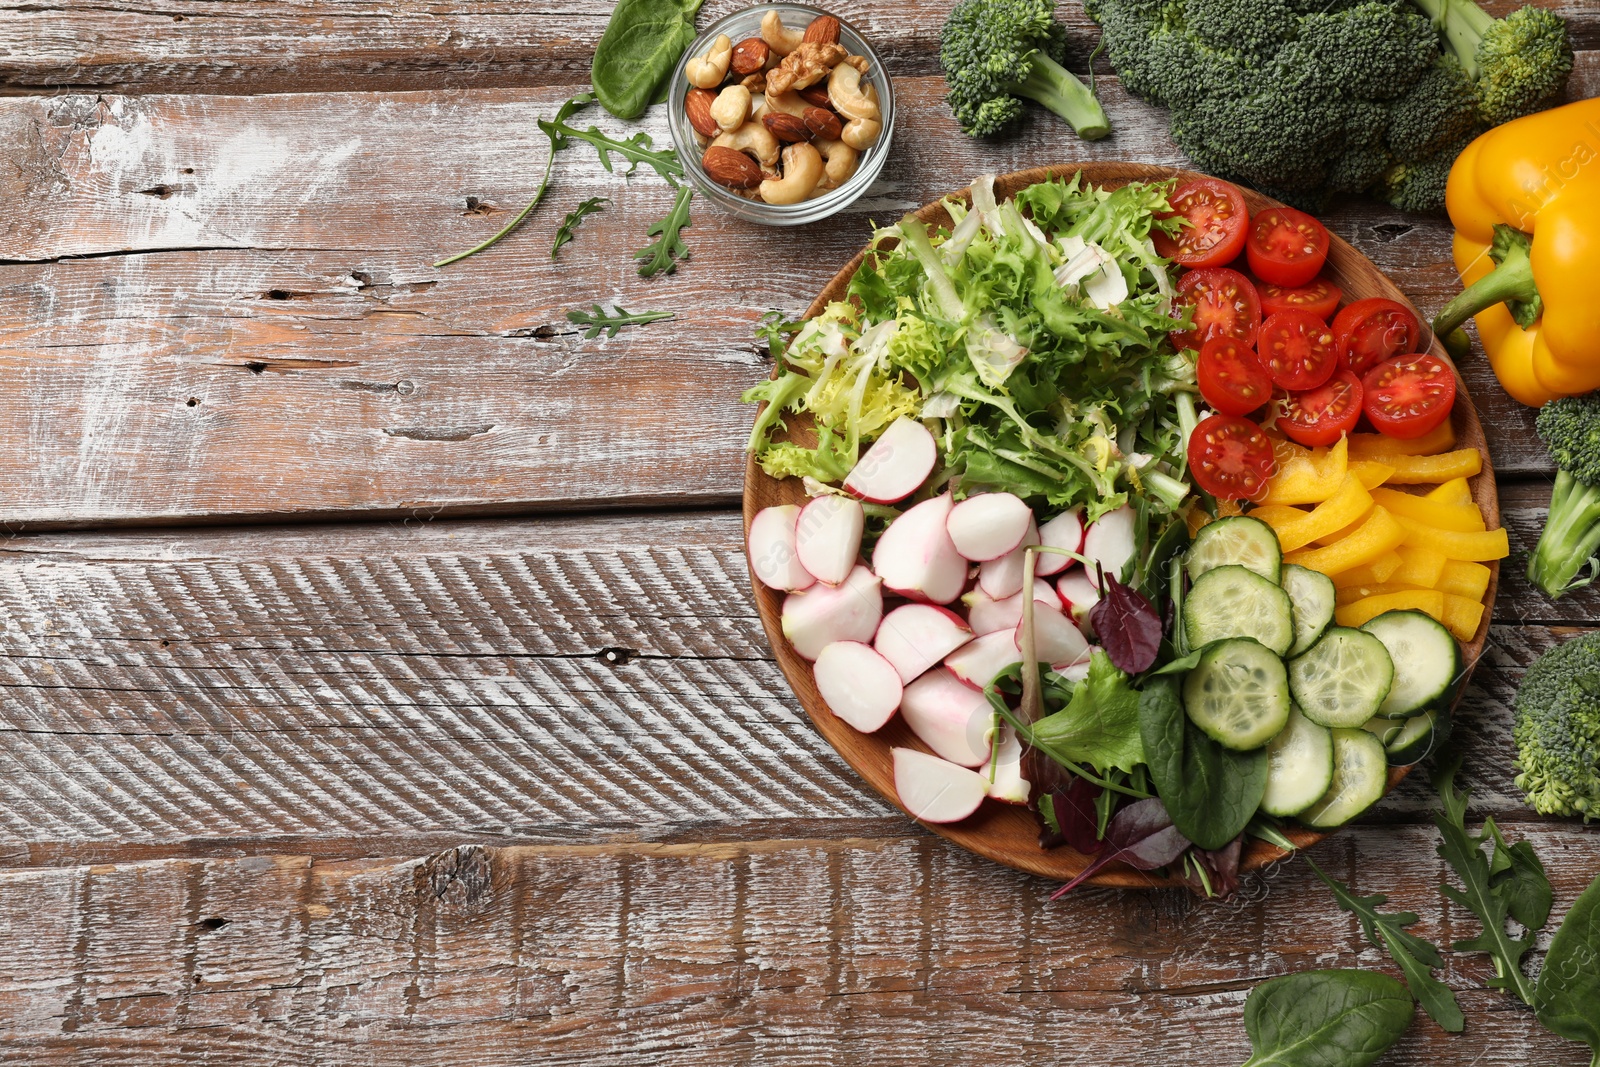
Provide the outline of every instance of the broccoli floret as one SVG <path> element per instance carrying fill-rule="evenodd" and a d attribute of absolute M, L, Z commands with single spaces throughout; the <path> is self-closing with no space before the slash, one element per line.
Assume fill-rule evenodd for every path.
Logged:
<path fill-rule="evenodd" d="M 1600 569 L 1600 465 L 1600 393 L 1552 400 L 1541 408 L 1534 425 L 1558 468 L 1546 523 L 1529 561 L 1528 579 L 1553 599 L 1590 583 Z"/>
<path fill-rule="evenodd" d="M 1350 103 L 1344 117 L 1343 150 L 1329 169 L 1325 185 L 1333 193 L 1359 193 L 1382 179 L 1392 163 L 1392 158 L 1386 144 L 1384 130 L 1389 118 L 1388 109 L 1380 104 L 1364 101 Z"/>
<path fill-rule="evenodd" d="M 1197 39 L 1213 48 L 1253 55 L 1270 56 L 1283 44 L 1283 26 L 1293 23 L 1296 14 L 1286 0 L 1262 0 L 1256 3 L 1240 3 L 1235 0 L 1180 0 L 1183 22 L 1192 28 Z"/>
<path fill-rule="evenodd" d="M 1438 58 L 1409 89 L 1395 100 L 1390 110 L 1385 137 L 1390 150 L 1400 161 L 1411 162 L 1425 160 L 1479 128 L 1476 111 L 1478 99 L 1478 88 L 1452 56 Z"/>
<path fill-rule="evenodd" d="M 1054 0 L 963 0 L 952 11 L 942 30 L 940 56 L 949 91 L 947 100 L 962 129 L 971 136 L 991 135 L 1022 116 L 1022 98 L 1035 100 L 1062 117 L 1086 140 L 1098 139 L 1110 132 L 1107 116 L 1090 89 L 1060 65 L 1065 45 L 1065 30 L 1053 20 Z"/>
<path fill-rule="evenodd" d="M 1525 6 L 1503 19 L 1495 19 L 1470 0 L 1413 0 L 1441 30 L 1446 42 L 1467 75 L 1478 82 L 1480 117 L 1493 126 L 1547 107 L 1560 99 L 1575 60 L 1564 20 L 1550 11 Z"/>
<path fill-rule="evenodd" d="M 1348 96 L 1369 100 L 1386 100 L 1398 95 L 1420 77 L 1438 54 L 1437 36 L 1428 22 L 1414 11 L 1384 2 L 1368 2 L 1332 14 L 1318 13 L 1305 15 L 1298 24 L 1298 41 L 1329 75 L 1329 84 Z"/>
<path fill-rule="evenodd" d="M 1563 816 L 1582 815 L 1586 822 L 1600 812 L 1600 633 L 1590 633 L 1552 648 L 1535 661 L 1525 675 L 1514 705 L 1514 738 L 1518 748 L 1516 785 L 1524 791 L 1531 807 L 1540 814 Z"/>

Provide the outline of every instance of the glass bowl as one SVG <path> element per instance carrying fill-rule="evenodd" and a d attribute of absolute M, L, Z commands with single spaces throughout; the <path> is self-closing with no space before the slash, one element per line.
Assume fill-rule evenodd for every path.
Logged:
<path fill-rule="evenodd" d="M 792 226 L 814 222 L 835 214 L 857 200 L 872 184 L 884 166 L 894 130 L 895 102 L 893 86 L 878 55 L 854 27 L 840 19 L 840 42 L 851 54 L 865 56 L 871 69 L 861 80 L 877 88 L 881 112 L 882 130 L 877 140 L 861 154 L 855 174 L 837 189 L 793 205 L 776 205 L 743 197 L 708 177 L 701 164 L 704 149 L 685 112 L 685 101 L 690 85 L 685 71 L 689 59 L 704 55 L 718 35 L 726 34 L 735 45 L 748 38 L 760 36 L 760 22 L 768 11 L 777 10 L 788 28 L 802 30 L 815 18 L 830 12 L 799 4 L 779 3 L 753 6 L 729 15 L 712 24 L 690 45 L 674 71 L 669 90 L 669 122 L 671 133 L 688 180 L 699 194 L 739 218 L 773 226 Z"/>

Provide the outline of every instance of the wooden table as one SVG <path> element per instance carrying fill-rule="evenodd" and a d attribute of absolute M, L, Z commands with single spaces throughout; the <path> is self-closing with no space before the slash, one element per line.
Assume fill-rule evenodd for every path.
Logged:
<path fill-rule="evenodd" d="M 675 276 L 639 279 L 628 256 L 670 199 L 654 175 L 607 175 L 583 145 L 563 155 L 547 207 L 497 250 L 441 271 L 428 264 L 489 234 L 526 201 L 546 150 L 534 121 L 580 88 L 609 4 L 577 0 L 533 10 L 492 0 L 390 5 L 361 0 L 153 0 L 143 5 L 0 3 L 0 369 L 0 685 L 0 1032 L 7 1063 L 384 1064 L 1229 1064 L 1246 1057 L 1240 1005 L 1257 979 L 1314 966 L 1388 966 L 1297 861 L 1281 864 L 1221 906 L 1174 892 L 1089 891 L 1047 904 L 1050 886 L 947 847 L 870 793 L 807 725 L 773 663 L 752 607 L 736 509 L 749 412 L 736 396 L 771 370 L 751 328 L 767 308 L 795 314 L 882 221 L 988 171 L 1083 158 L 1182 163 L 1160 114 L 1100 80 L 1116 134 L 1090 146 L 1047 117 L 994 144 L 962 138 L 942 107 L 934 53 L 941 5 L 916 20 L 890 0 L 840 7 L 882 47 L 903 100 L 895 156 L 875 190 L 843 218 L 790 233 L 736 223 L 697 203 L 688 262 Z M 1531 657 L 1597 617 L 1600 592 L 1549 603 L 1519 577 L 1542 520 L 1551 470 L 1530 425 L 1475 358 L 1463 367 L 1485 416 L 1512 541 L 1490 646 L 1460 716 L 1476 808 L 1541 849 L 1563 911 L 1600 866 L 1594 829 L 1531 816 L 1510 780 L 1509 698 Z M 1442 902 L 1421 774 L 1316 853 L 1333 873 L 1423 914 L 1420 933 L 1441 940 L 1470 935 L 1473 921 Z M 1484 982 L 1480 958 L 1450 957 L 1471 1035 L 1455 1039 L 1420 1021 L 1387 1062 L 1396 1064 L 1586 1063 Z M 1328 219 L 1431 311 L 1455 288 L 1446 224 L 1358 203 Z M 564 314 L 593 301 L 677 312 L 672 321 L 585 341 Z M 1574 94 L 1600 91 L 1600 14 L 1592 0 L 1563 0 L 1582 54 Z M 550 234 L 573 202 L 596 193 L 614 201 L 551 263 Z M 1066 2 L 1080 63 L 1095 33 Z M 667 141 L 659 108 L 642 126 Z"/>

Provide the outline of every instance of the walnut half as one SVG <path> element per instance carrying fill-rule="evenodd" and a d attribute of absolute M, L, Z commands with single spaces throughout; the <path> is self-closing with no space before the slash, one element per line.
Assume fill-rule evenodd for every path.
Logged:
<path fill-rule="evenodd" d="M 767 89 L 769 93 L 782 93 L 810 87 L 829 75 L 832 69 L 847 58 L 849 52 L 842 45 L 813 42 L 803 43 L 783 58 L 782 62 L 767 74 Z"/>

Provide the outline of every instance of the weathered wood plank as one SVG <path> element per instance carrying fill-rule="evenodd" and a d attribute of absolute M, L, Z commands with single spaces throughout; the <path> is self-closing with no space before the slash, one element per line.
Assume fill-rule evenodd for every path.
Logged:
<path fill-rule="evenodd" d="M 0 872 L 0 1011 L 7 1020 L 7 1061 L 21 1064 L 110 1063 L 473 1063 L 798 1065 L 1058 1062 L 1067 1047 L 1093 1048 L 1095 1064 L 1186 1062 L 1241 1062 L 1248 1054 L 1239 1011 L 1253 983 L 1278 974 L 1330 965 L 1391 969 L 1299 862 L 1280 864 L 1227 905 L 1204 904 L 1178 892 L 1090 892 L 1049 904 L 1050 885 L 982 862 L 933 838 L 919 836 L 870 841 L 792 841 L 733 846 L 589 846 L 451 850 L 420 859 L 322 863 L 291 855 Z M 1446 1062 L 1583 1064 L 1578 1047 L 1547 1034 L 1501 992 L 1486 990 L 1479 959 L 1451 954 L 1443 978 L 1460 991 L 1469 1033 L 1451 1037 L 1422 1019 L 1385 1062 L 1399 1067 Z M 1463 936 L 1472 922 L 1446 906 L 1433 886 L 1443 875 L 1430 828 L 1358 828 L 1316 850 L 1331 873 L 1423 915 L 1417 932 L 1440 941 Z M 1600 866 L 1600 836 L 1536 825 L 1514 825 L 1544 856 L 1561 914 Z"/>

